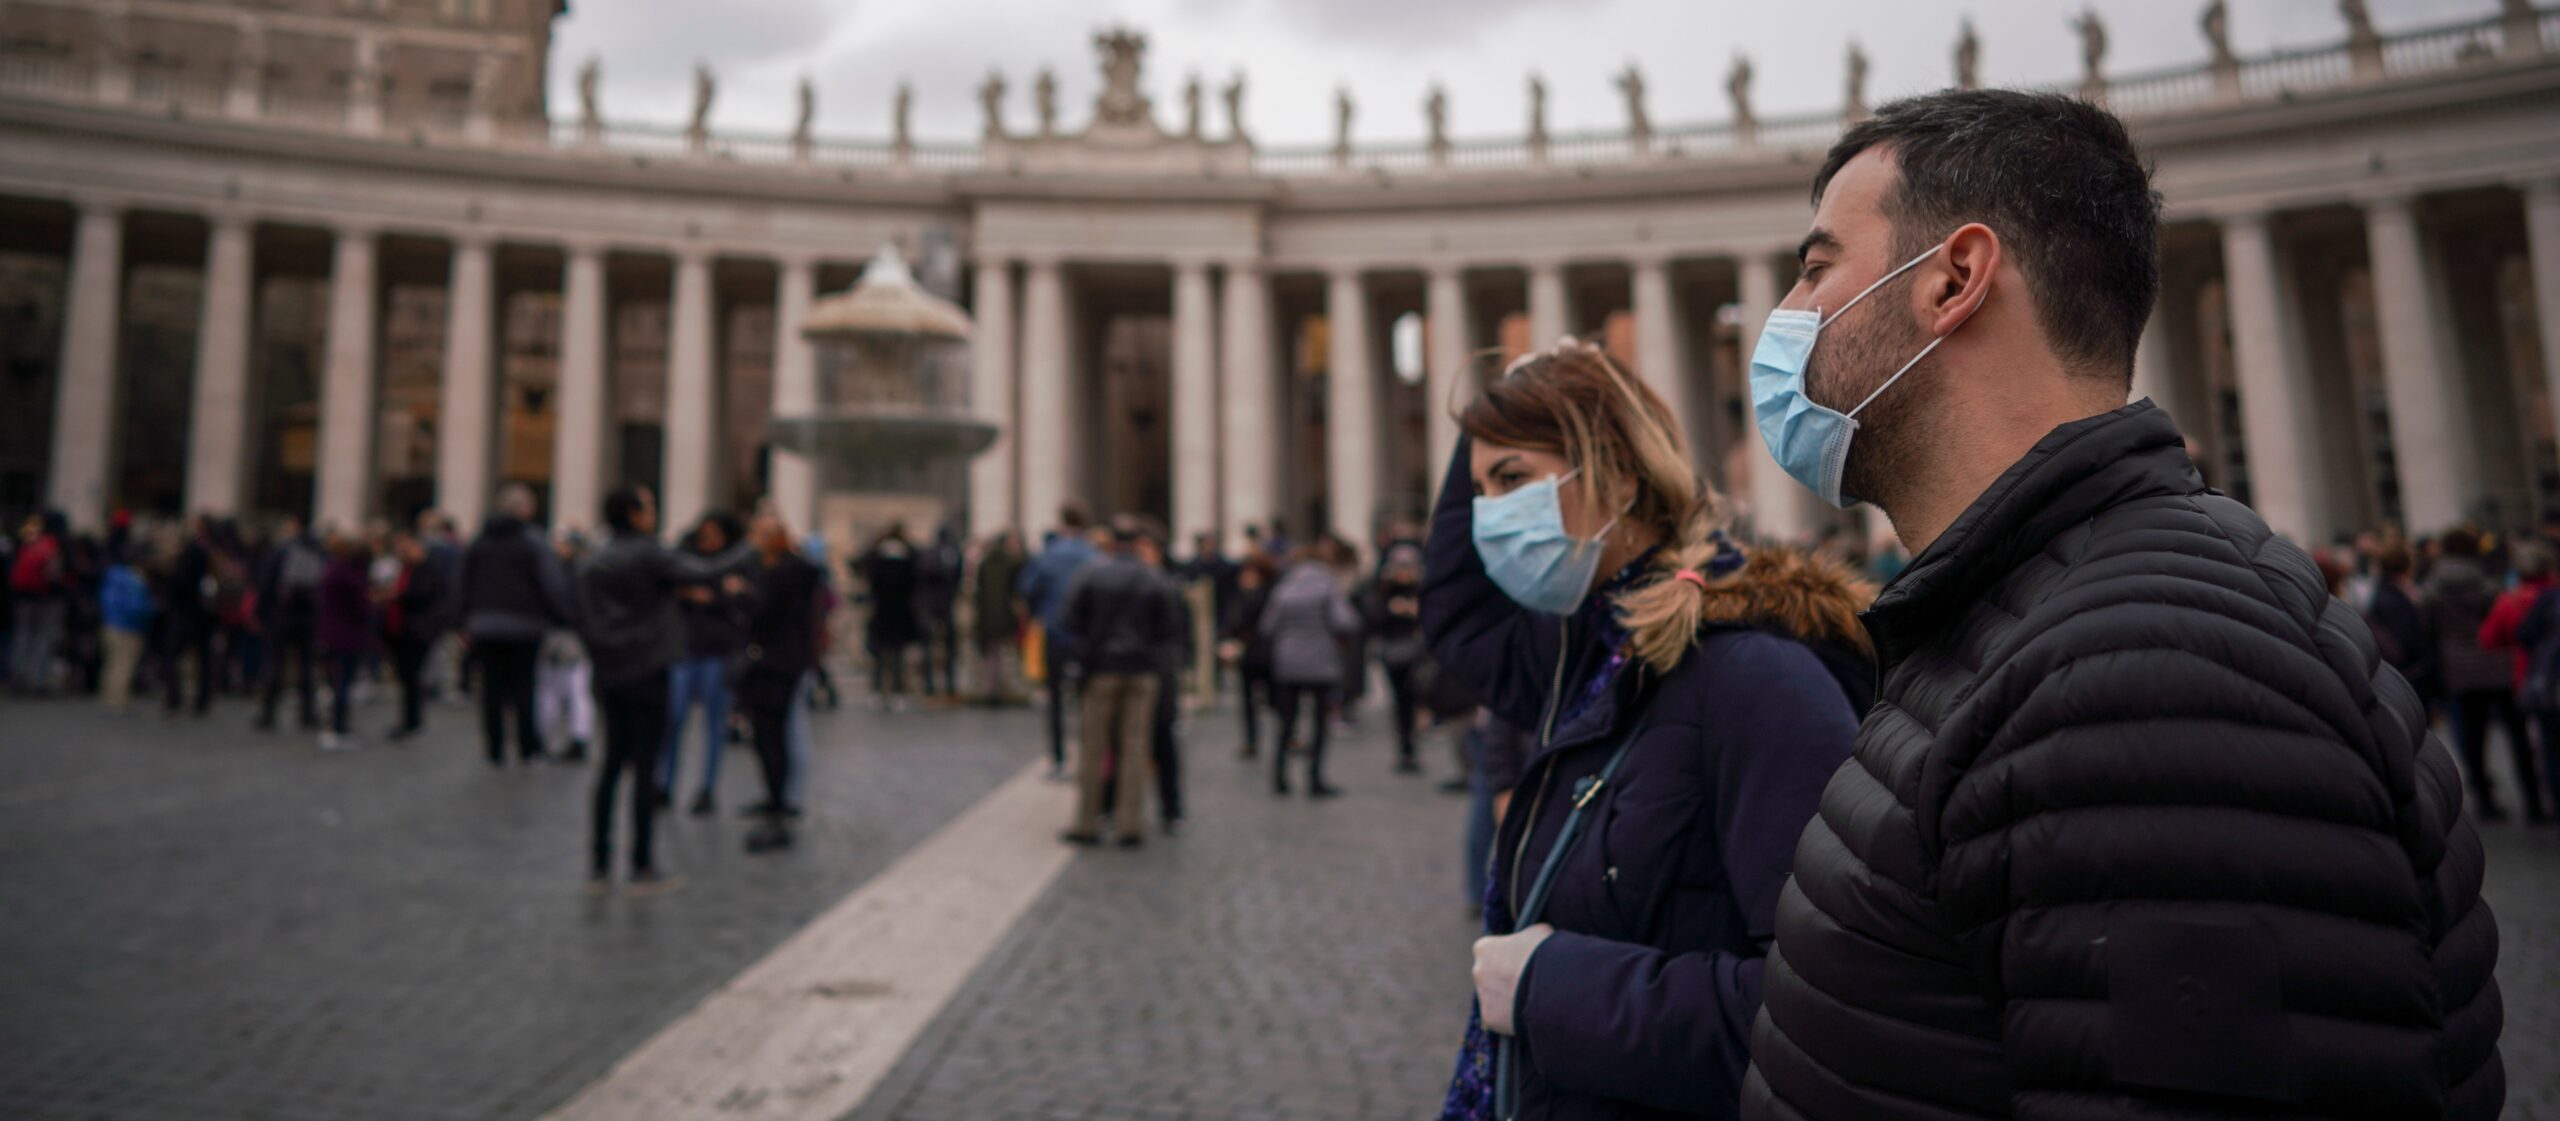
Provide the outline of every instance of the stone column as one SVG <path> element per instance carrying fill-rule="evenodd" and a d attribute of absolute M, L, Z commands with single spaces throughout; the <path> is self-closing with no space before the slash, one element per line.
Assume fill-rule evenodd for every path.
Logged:
<path fill-rule="evenodd" d="M 814 349 L 801 332 L 815 298 L 815 260 L 807 257 L 787 257 L 780 262 L 776 311 L 771 415 L 775 418 L 813 414 L 820 403 Z M 775 509 L 795 536 L 815 532 L 821 484 L 818 464 L 808 456 L 776 447 L 770 450 L 769 471 L 770 497 Z"/>
<path fill-rule="evenodd" d="M 2523 187 L 2536 320 L 2542 351 L 2546 390 L 2556 423 L 2560 425 L 2560 178 L 2534 181 Z"/>
<path fill-rule="evenodd" d="M 1072 446 L 1073 406 L 1068 382 L 1074 368 L 1062 265 L 1055 259 L 1036 258 L 1026 261 L 1021 360 L 1021 519 L 1026 527 L 1026 545 L 1036 545 L 1039 531 L 1052 527 L 1060 506 L 1078 491 Z"/>
<path fill-rule="evenodd" d="M 1645 257 L 1632 262 L 1632 307 L 1634 318 L 1637 371 L 1641 379 L 1665 400 L 1677 425 L 1690 441 L 1693 463 L 1704 461 L 1720 450 L 1707 447 L 1706 433 L 1689 415 L 1685 357 L 1679 312 L 1673 297 L 1667 257 Z"/>
<path fill-rule="evenodd" d="M 715 332 L 710 253 L 698 247 L 686 247 L 677 252 L 671 312 L 664 448 L 664 475 L 659 509 L 662 533 L 673 535 L 690 527 L 709 506 L 713 478 L 718 398 L 714 360 Z"/>
<path fill-rule="evenodd" d="M 1438 486 L 1460 436 L 1453 409 L 1462 404 L 1460 396 L 1472 349 L 1463 273 L 1457 265 L 1438 265 L 1429 270 L 1426 283 L 1427 361 L 1425 384 L 1431 485 Z"/>
<path fill-rule="evenodd" d="M 1239 260 L 1226 264 L 1224 277 L 1220 408 L 1223 435 L 1220 462 L 1226 512 L 1226 548 L 1241 550 L 1243 526 L 1268 524 L 1277 503 L 1275 435 L 1284 430 L 1286 420 L 1273 409 L 1271 309 L 1265 278 L 1257 261 Z"/>
<path fill-rule="evenodd" d="M 482 523 L 491 494 L 495 408 L 492 265 L 491 243 L 480 234 L 459 235 L 452 244 L 437 435 L 437 505 L 470 533 Z"/>
<path fill-rule="evenodd" d="M 239 512 L 245 492 L 246 443 L 249 419 L 248 361 L 254 301 L 253 226 L 245 214 L 219 213 L 212 216 L 202 294 L 194 378 L 186 510 L 227 515 Z"/>
<path fill-rule="evenodd" d="M 123 283 L 123 208 L 115 202 L 81 201 L 66 290 L 65 323 L 56 391 L 48 493 L 49 504 L 64 511 L 78 529 L 94 529 L 103 525 L 109 476 L 115 460 L 120 369 L 120 307 Z"/>
<path fill-rule="evenodd" d="M 2444 331 L 2449 322 L 2434 294 L 2433 270 L 2408 198 L 2391 198 L 2370 202 L 2366 211 L 2369 261 L 2389 420 L 2406 530 L 2412 534 L 2433 534 L 2458 524 L 2481 488 L 2474 447 L 2475 436 L 2461 363 Z"/>
<path fill-rule="evenodd" d="M 978 261 L 973 288 L 972 392 L 971 413 L 995 425 L 998 438 L 970 464 L 972 532 L 983 535 L 1000 530 L 1026 531 L 1021 511 L 1016 504 L 1016 417 L 1014 407 L 1017 379 L 1015 302 L 1010 260 L 992 257 Z"/>
<path fill-rule="evenodd" d="M 1366 292 L 1358 268 L 1337 268 L 1329 274 L 1327 307 L 1329 346 L 1327 390 L 1327 451 L 1331 530 L 1356 545 L 1365 545 L 1370 536 L 1378 497 L 1378 434 L 1375 413 L 1375 389 L 1371 372 Z"/>
<path fill-rule="evenodd" d="M 1762 538 L 1792 542 L 1806 537 L 1810 528 L 1809 507 L 1820 502 L 1778 465 L 1761 437 L 1755 418 L 1747 409 L 1738 434 L 1746 450 L 1748 483 L 1732 489 L 1747 495 L 1755 530 Z M 1747 254 L 1737 260 L 1740 325 L 1738 373 L 1747 393 L 1749 363 L 1763 325 L 1780 300 L 1775 261 L 1766 253 Z"/>
<path fill-rule="evenodd" d="M 1550 347 L 1572 330 L 1568 295 L 1564 281 L 1561 261 L 1540 261 L 1528 266 L 1528 313 L 1530 328 L 1530 348 L 1533 352 Z"/>
<path fill-rule="evenodd" d="M 1215 314 L 1206 262 L 1190 258 L 1174 263 L 1170 428 L 1173 532 L 1176 541 L 1188 541 L 1196 533 L 1223 534 L 1219 510 L 1220 488 L 1216 461 L 1219 422 L 1214 331 Z"/>
<path fill-rule="evenodd" d="M 323 382 L 315 475 L 314 525 L 353 528 L 360 524 L 370 504 L 375 469 L 377 309 L 377 232 L 366 228 L 341 228 L 336 235 L 327 334 L 327 363 Z"/>
<path fill-rule="evenodd" d="M 2301 543 L 2315 543 L 2326 517 L 2311 409 L 2313 400 L 2274 245 L 2262 214 L 2226 218 L 2222 227 L 2224 262 L 2252 504 L 2273 529 Z"/>
<path fill-rule="evenodd" d="M 578 526 L 602 531 L 602 473 L 607 414 L 605 365 L 607 345 L 604 251 L 595 244 L 572 244 L 567 247 L 563 286 L 563 309 L 550 510 L 554 529 Z"/>

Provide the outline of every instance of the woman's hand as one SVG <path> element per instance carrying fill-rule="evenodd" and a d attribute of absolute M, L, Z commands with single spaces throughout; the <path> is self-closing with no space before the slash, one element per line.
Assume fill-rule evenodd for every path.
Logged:
<path fill-rule="evenodd" d="M 1534 952 L 1553 932 L 1551 925 L 1539 923 L 1515 934 L 1480 938 L 1474 944 L 1473 979 L 1485 1030 L 1500 1035 L 1516 1035 L 1513 1013 L 1518 982 Z"/>

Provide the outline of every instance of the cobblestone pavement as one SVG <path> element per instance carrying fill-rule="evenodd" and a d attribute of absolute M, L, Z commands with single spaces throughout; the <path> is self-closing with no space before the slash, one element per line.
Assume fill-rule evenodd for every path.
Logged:
<path fill-rule="evenodd" d="M 1433 789 L 1453 764 L 1442 743 L 1424 749 L 1433 779 L 1392 776 L 1376 707 L 1364 714 L 1371 733 L 1336 737 L 1327 770 L 1346 795 L 1330 802 L 1272 798 L 1267 765 L 1237 761 L 1231 713 L 1196 720 L 1186 750 L 1190 828 L 1136 851 L 1094 850 L 1070 865 L 853 1117 L 853 1121 L 1049 1121 L 1053 1119 L 1411 1119 L 1435 1116 L 1469 1009 L 1468 953 L 1478 923 L 1466 912 L 1459 851 L 1466 800 Z"/>
<path fill-rule="evenodd" d="M 552 1107 L 1018 769 L 1036 750 L 1038 722 L 1027 712 L 822 716 L 812 816 L 801 850 L 772 861 L 742 855 L 738 820 L 666 819 L 664 859 L 690 882 L 667 898 L 590 900 L 580 893 L 587 773 L 564 768 L 494 771 L 481 761 L 463 709 L 436 709 L 437 730 L 418 747 L 322 756 L 305 736 L 253 736 L 236 705 L 203 724 L 104 716 L 85 703 L 0 704 L 0 1118 L 518 1119 Z M 1427 1118 L 1435 1111 L 1467 1006 L 1466 949 L 1476 927 L 1461 905 L 1457 845 L 1464 805 L 1423 779 L 1390 776 L 1378 729 L 1337 739 L 1333 773 L 1348 795 L 1331 803 L 1271 799 L 1265 767 L 1236 762 L 1231 713 L 1196 722 L 1186 750 L 1194 823 L 1183 836 L 1078 855 L 929 1026 L 850 1121 Z M 2490 825 L 2490 896 L 2501 917 L 2511 1120 L 2560 1121 L 2560 831 Z M 723 783 L 733 807 L 754 791 L 752 762 L 732 751 Z M 1445 775 L 1449 752 L 1434 743 L 1424 759 Z"/>
<path fill-rule="evenodd" d="M 22 1121 L 118 1119 L 393 1121 L 532 1118 L 568 1095 L 1031 760 L 1028 714 L 959 712 L 886 717 L 851 710 L 817 717 L 809 821 L 794 853 L 748 858 L 735 810 L 762 790 L 749 750 L 727 753 L 719 818 L 662 817 L 662 862 L 689 882 L 666 897 L 589 899 L 583 892 L 588 768 L 491 769 L 479 755 L 476 710 L 436 707 L 423 743 L 323 756 L 307 734 L 254 735 L 244 706 L 222 705 L 208 721 L 164 724 L 156 713 L 109 717 L 88 702 L 0 702 L 0 1118 Z M 372 705 L 358 726 L 387 725 L 388 705 Z"/>

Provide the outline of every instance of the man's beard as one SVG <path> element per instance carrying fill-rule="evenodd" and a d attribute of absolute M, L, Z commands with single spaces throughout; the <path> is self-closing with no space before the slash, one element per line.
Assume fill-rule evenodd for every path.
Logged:
<path fill-rule="evenodd" d="M 1916 325 L 1887 305 L 1874 307 L 1867 317 L 1853 314 L 1822 331 L 1807 370 L 1807 392 L 1814 402 L 1846 413 L 1860 405 L 1930 342 Z M 1896 401 L 1928 396 L 1927 387 L 1936 380 L 1936 362 L 1922 360 L 1856 416 L 1857 429 L 1843 470 L 1842 496 L 1889 508 L 1921 467 L 1917 453 L 1921 435 L 1914 410 L 1894 408 Z"/>

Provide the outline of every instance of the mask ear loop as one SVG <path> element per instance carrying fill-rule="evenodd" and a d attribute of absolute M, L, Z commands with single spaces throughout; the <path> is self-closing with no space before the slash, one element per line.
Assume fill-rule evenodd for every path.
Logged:
<path fill-rule="evenodd" d="M 1860 412 L 1905 375 L 1969 320 L 1981 305 L 1978 301 L 1953 328 L 1934 339 L 1894 374 L 1881 384 L 1856 406 L 1843 415 L 1853 421 Z"/>

